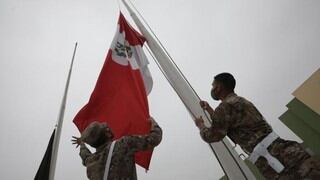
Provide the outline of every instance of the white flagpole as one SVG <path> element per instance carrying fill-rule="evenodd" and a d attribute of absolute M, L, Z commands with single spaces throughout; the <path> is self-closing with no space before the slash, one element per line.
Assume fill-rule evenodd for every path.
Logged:
<path fill-rule="evenodd" d="M 72 69 L 76 51 L 77 47 L 77 43 L 76 42 L 74 49 L 72 59 L 70 66 L 66 84 L 62 101 L 60 108 L 59 114 L 57 122 L 55 126 L 56 130 L 53 143 L 53 147 L 52 152 L 50 165 L 49 180 L 54 180 L 56 164 L 58 151 L 60 138 L 64 115 L 66 104 L 68 90 L 71 77 Z"/>
<path fill-rule="evenodd" d="M 132 9 L 125 0 L 121 0 L 129 12 L 132 18 L 138 27 L 140 31 L 147 40 L 147 43 L 160 66 L 161 69 L 165 74 L 169 82 L 175 90 L 187 108 L 193 118 L 202 116 L 204 119 L 207 125 L 210 124 L 210 121 L 199 105 L 200 100 L 192 89 L 186 82 L 187 81 L 182 74 L 171 60 L 168 55 L 155 39 L 148 31 Z M 213 143 L 209 144 L 220 164 L 227 177 L 232 180 L 234 179 L 241 180 L 249 179 L 250 180 L 255 178 L 251 171 L 239 156 L 237 152 L 233 149 L 229 141 L 225 137 L 221 142 Z M 186 91 L 190 91 L 187 94 Z M 188 96 L 184 95 L 188 94 Z"/>

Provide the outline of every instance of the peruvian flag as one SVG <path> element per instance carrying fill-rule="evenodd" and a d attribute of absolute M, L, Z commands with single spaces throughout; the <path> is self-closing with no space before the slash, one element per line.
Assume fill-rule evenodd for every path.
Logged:
<path fill-rule="evenodd" d="M 150 117 L 149 112 L 147 97 L 152 88 L 152 80 L 151 75 L 147 67 L 148 61 L 142 49 L 145 38 L 130 26 L 122 14 L 120 12 L 117 31 L 111 46 L 109 50 L 95 87 L 87 104 L 78 112 L 73 121 L 81 133 L 92 121 L 106 122 L 113 131 L 116 140 L 127 135 L 141 135 L 150 133 L 151 124 L 148 118 Z M 136 163 L 148 170 L 153 151 L 145 151 L 134 154 Z"/>

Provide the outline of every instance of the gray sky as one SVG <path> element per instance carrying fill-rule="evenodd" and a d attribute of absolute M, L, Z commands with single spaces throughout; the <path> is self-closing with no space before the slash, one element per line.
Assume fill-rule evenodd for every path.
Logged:
<path fill-rule="evenodd" d="M 116 0 L 27 0 L 0 0 L 0 81 L 1 85 L 0 102 L 0 117 L 1 121 L 0 140 L 0 169 L 1 179 L 12 180 L 33 179 L 38 168 L 57 118 L 67 74 L 75 41 L 79 42 L 69 93 L 57 165 L 56 179 L 85 179 L 86 175 L 78 154 L 79 150 L 70 144 L 71 135 L 80 135 L 71 120 L 81 107 L 86 104 L 93 88 L 116 30 L 119 8 Z M 183 1 L 179 0 L 134 0 L 136 5 L 200 96 L 215 106 L 219 103 L 210 100 L 210 87 L 213 76 L 218 73 L 226 71 L 233 73 L 237 81 L 237 93 L 251 100 L 265 116 L 268 121 L 282 137 L 295 140 L 300 140 L 277 119 L 286 109 L 285 105 L 294 97 L 290 94 L 320 66 L 320 20 L 320 1 L 314 0 L 226 0 L 222 1 L 212 0 Z M 223 174 L 216 160 L 206 144 L 200 138 L 198 131 L 184 107 L 151 58 L 150 68 L 154 81 L 154 86 L 149 98 L 151 113 L 162 127 L 164 132 L 163 142 L 155 149 L 149 172 L 145 173 L 143 169 L 138 168 L 139 179 L 161 180 L 166 179 L 219 179 Z M 132 22 L 125 9 L 121 7 L 128 20 Z"/>

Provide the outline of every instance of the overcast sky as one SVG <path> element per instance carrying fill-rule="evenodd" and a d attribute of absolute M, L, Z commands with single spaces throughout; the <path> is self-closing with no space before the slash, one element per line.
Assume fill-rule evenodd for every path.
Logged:
<path fill-rule="evenodd" d="M 0 102 L 0 152 L 1 156 L 0 167 L 1 179 L 10 180 L 33 179 L 39 166 L 58 115 L 67 74 L 75 42 L 79 43 L 72 76 L 62 133 L 56 172 L 56 180 L 73 179 L 86 179 L 86 171 L 81 162 L 78 149 L 70 144 L 71 135 L 80 135 L 72 121 L 73 117 L 88 100 L 93 88 L 116 30 L 119 8 L 117 0 L 0 0 L 0 81 L 1 85 Z M 320 1 L 316 0 L 219 0 L 133 0 L 137 7 L 151 26 L 171 55 L 200 96 L 214 106 L 219 104 L 210 99 L 210 87 L 214 74 L 226 71 L 233 73 L 237 81 L 236 93 L 252 101 L 264 115 L 279 135 L 287 139 L 300 140 L 279 121 L 278 117 L 287 110 L 286 104 L 294 97 L 290 94 L 320 66 Z M 149 96 L 150 112 L 164 130 L 163 142 L 155 149 L 149 172 L 145 173 L 143 169 L 138 168 L 138 175 L 140 180 L 202 179 L 219 179 L 223 173 L 209 148 L 200 138 L 198 131 L 185 108 L 156 66 L 151 58 L 150 68 L 154 81 L 153 90 Z M 120 6 L 129 22 L 133 22 L 123 6 Z"/>

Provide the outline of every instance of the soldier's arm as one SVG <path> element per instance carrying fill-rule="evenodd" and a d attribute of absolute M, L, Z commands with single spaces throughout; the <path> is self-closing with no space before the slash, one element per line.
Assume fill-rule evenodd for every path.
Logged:
<path fill-rule="evenodd" d="M 80 146 L 80 152 L 79 154 L 82 160 L 82 163 L 85 167 L 86 165 L 86 160 L 91 154 L 92 156 L 92 154 L 89 149 L 88 149 L 84 143 L 83 142 Z"/>
<path fill-rule="evenodd" d="M 210 118 L 212 118 L 214 113 L 214 109 L 210 106 L 208 102 L 204 101 L 201 100 L 200 103 L 201 108 L 208 112 L 210 116 Z"/>
<path fill-rule="evenodd" d="M 216 128 L 212 126 L 208 128 L 206 127 L 200 129 L 200 134 L 203 140 L 209 143 L 216 142 L 217 142 L 223 139 L 226 135 L 227 134 L 225 130 L 224 129 Z"/>
<path fill-rule="evenodd" d="M 123 138 L 122 137 L 122 141 L 128 146 L 130 152 L 133 152 L 146 150 L 151 149 L 160 144 L 160 143 L 162 139 L 162 130 L 154 119 L 152 117 L 150 118 L 151 124 L 151 129 L 149 134 L 145 135 L 137 135 L 127 136 Z"/>
<path fill-rule="evenodd" d="M 205 127 L 203 123 L 198 126 L 200 130 L 200 134 L 203 140 L 209 143 L 213 142 L 217 142 L 221 140 L 226 136 L 230 126 L 231 126 L 231 110 L 229 105 L 225 103 L 221 103 L 216 109 L 212 115 L 211 114 L 212 124 L 210 127 Z"/>

